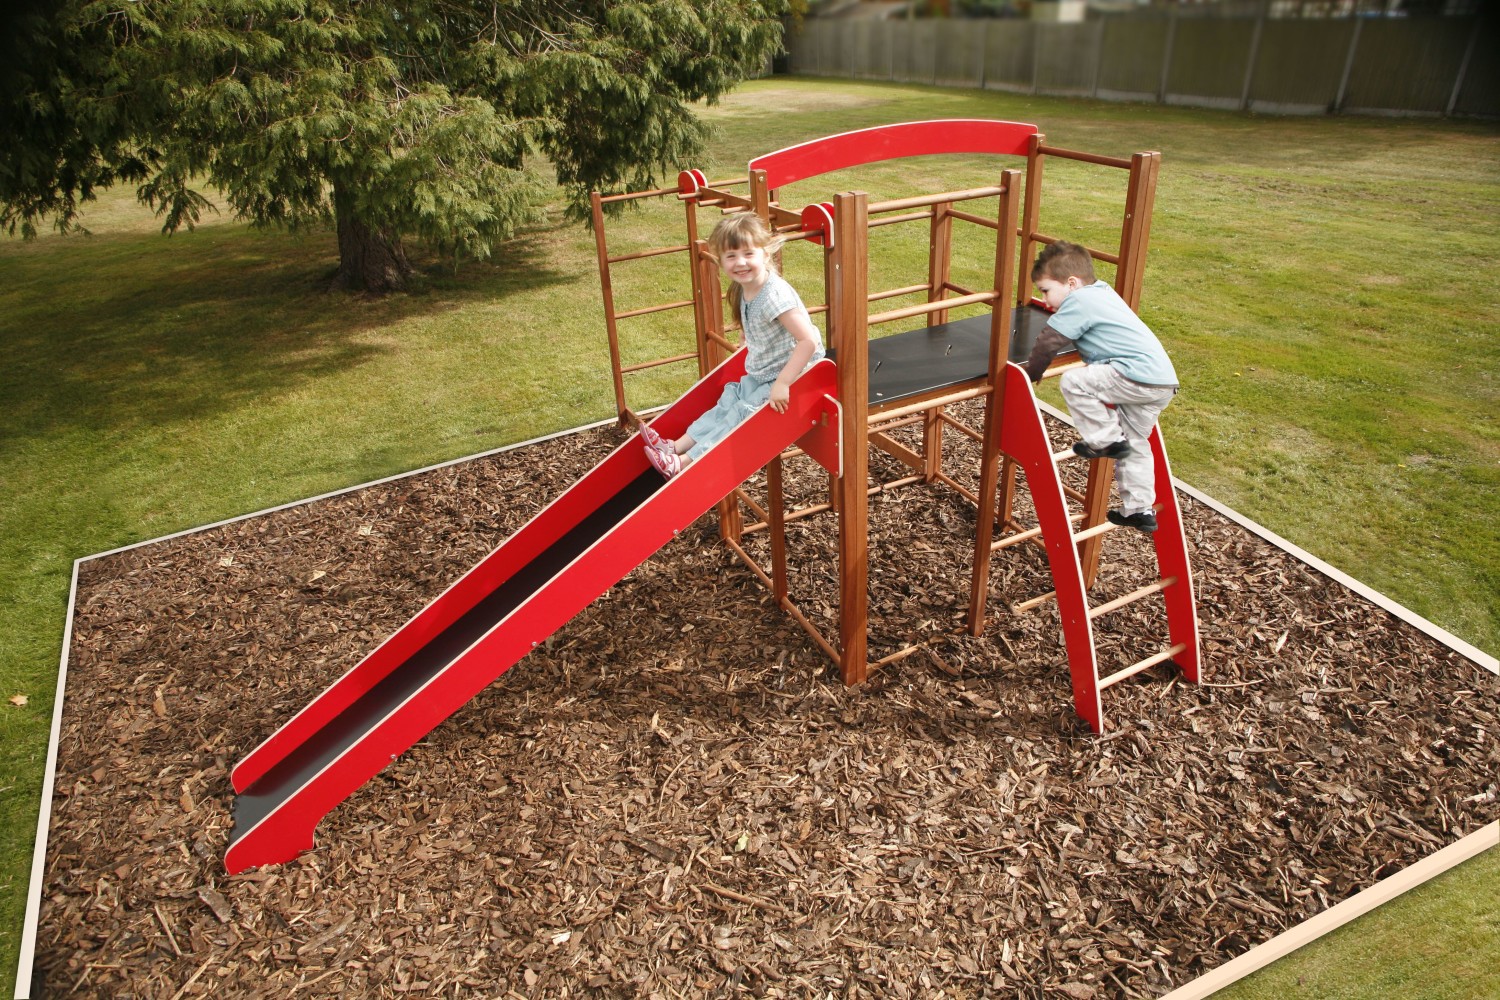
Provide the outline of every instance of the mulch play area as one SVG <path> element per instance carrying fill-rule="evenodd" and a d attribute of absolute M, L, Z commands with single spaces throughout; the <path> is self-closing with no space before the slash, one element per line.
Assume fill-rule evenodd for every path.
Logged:
<path fill-rule="evenodd" d="M 950 489 L 917 487 L 875 495 L 871 507 L 871 659 L 923 638 L 932 645 L 848 690 L 814 644 L 721 544 L 707 515 L 325 818 L 313 851 L 290 863 L 226 877 L 231 766 L 624 438 L 596 428 L 90 560 L 81 564 L 36 958 L 35 996 L 81 996 L 892 997 L 1157 997 L 1496 819 L 1500 751 L 1494 738 L 1500 679 L 1192 498 L 1182 497 L 1203 621 L 1203 687 L 1159 666 L 1105 692 L 1106 736 L 1094 737 L 1074 714 L 1055 608 L 1014 615 L 1006 607 L 1052 588 L 1041 549 L 1025 544 L 996 556 L 989 626 L 980 640 L 956 635 L 967 600 L 973 509 Z M 810 617 L 832 623 L 833 522 L 814 517 L 791 526 L 795 596 Z M 1103 672 L 1156 649 L 1161 604 L 1146 601 L 1097 622 Z M 1144 536 L 1123 530 L 1108 537 L 1101 590 L 1127 592 L 1154 571 Z M 811 497 L 826 480 L 803 460 L 798 488 Z"/>

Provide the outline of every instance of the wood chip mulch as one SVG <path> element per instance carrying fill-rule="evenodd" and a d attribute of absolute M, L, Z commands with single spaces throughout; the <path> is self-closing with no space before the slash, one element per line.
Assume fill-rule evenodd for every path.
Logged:
<path fill-rule="evenodd" d="M 872 660 L 916 640 L 931 644 L 853 690 L 717 538 L 708 515 L 325 818 L 314 851 L 289 864 L 225 876 L 233 764 L 624 438 L 614 429 L 591 430 L 88 561 L 81 566 L 36 959 L 35 996 L 194 996 L 783 997 L 1157 997 L 1497 818 L 1496 677 L 1209 509 L 1183 497 L 1200 600 L 1206 685 L 1187 685 L 1172 666 L 1156 667 L 1104 693 L 1107 735 L 1094 737 L 1074 714 L 1054 607 L 1013 615 L 1007 606 L 1051 589 L 1042 551 L 1027 544 L 996 556 L 988 628 L 980 639 L 962 636 L 974 510 L 950 489 L 918 486 L 875 495 L 871 510 Z M 834 523 L 824 515 L 793 524 L 793 593 L 809 617 L 831 626 L 836 582 Z M 1097 622 L 1103 671 L 1138 660 L 1163 644 L 1160 602 L 1148 600 Z M 1131 590 L 1154 572 L 1143 535 L 1111 533 L 1096 599 Z M 802 459 L 792 487 L 815 499 L 823 475 Z M 887 480 L 902 472 L 878 452 L 871 463 Z M 950 434 L 955 463 L 970 445 Z"/>

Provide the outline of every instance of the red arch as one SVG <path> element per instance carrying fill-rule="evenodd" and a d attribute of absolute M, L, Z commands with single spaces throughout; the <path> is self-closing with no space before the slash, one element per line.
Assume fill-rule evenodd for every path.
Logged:
<path fill-rule="evenodd" d="M 750 161 L 749 170 L 766 170 L 769 187 L 773 189 L 824 173 L 889 159 L 932 154 L 972 154 L 1027 155 L 1030 136 L 1038 134 L 1037 126 L 1025 123 L 978 119 L 949 119 L 901 123 L 863 129 L 809 141 L 760 156 Z"/>

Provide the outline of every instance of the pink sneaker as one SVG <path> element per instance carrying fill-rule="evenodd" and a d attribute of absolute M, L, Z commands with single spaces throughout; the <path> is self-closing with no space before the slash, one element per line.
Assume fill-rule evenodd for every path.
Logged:
<path fill-rule="evenodd" d="M 675 453 L 675 443 L 664 439 L 647 424 L 641 423 L 639 427 L 641 436 L 646 447 L 652 449 L 666 453 Z"/>
<path fill-rule="evenodd" d="M 682 468 L 681 457 L 676 454 L 674 450 L 662 450 L 648 445 L 644 450 L 650 463 L 664 478 L 669 480 L 681 472 Z"/>

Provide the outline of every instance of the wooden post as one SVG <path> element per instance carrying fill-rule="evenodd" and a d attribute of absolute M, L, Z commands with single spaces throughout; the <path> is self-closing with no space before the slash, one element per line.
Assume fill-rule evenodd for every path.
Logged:
<path fill-rule="evenodd" d="M 932 206 L 932 219 L 930 224 L 928 296 L 928 302 L 936 302 L 946 297 L 947 291 L 945 285 L 951 280 L 952 218 L 948 213 L 952 203 L 940 202 Z M 948 322 L 948 312 L 944 310 L 931 313 L 930 325 L 939 325 Z"/>
<path fill-rule="evenodd" d="M 1084 495 L 1084 518 L 1079 530 L 1095 527 L 1104 522 L 1109 502 L 1110 490 L 1113 482 L 1115 462 L 1110 459 L 1090 460 Z M 1078 554 L 1085 590 L 1091 588 L 1097 578 L 1102 547 L 1102 536 L 1094 535 L 1077 544 Z"/>
<path fill-rule="evenodd" d="M 1115 289 L 1131 308 L 1138 311 L 1142 292 L 1145 261 L 1158 174 L 1160 166 L 1160 152 L 1145 152 L 1132 155 L 1115 283 Z"/>
<path fill-rule="evenodd" d="M 834 285 L 829 305 L 837 301 L 839 393 L 843 414 L 844 475 L 838 482 L 839 511 L 840 653 L 842 679 L 847 686 L 864 682 L 868 667 L 868 409 L 868 229 L 867 194 L 856 192 L 835 195 Z"/>
<path fill-rule="evenodd" d="M 1012 327 L 1012 287 L 1016 282 L 1016 241 L 1018 206 L 1017 191 L 1021 181 L 1021 171 L 1007 170 L 1001 174 L 994 270 L 994 284 L 987 378 L 991 391 L 987 401 L 982 444 L 976 532 L 967 630 L 976 637 L 983 631 L 996 517 L 996 496 L 1001 463 L 1000 438 L 1004 399 L 1004 376 Z"/>
<path fill-rule="evenodd" d="M 1040 134 L 1033 134 L 1029 141 L 1024 199 L 1019 245 L 1021 279 L 1017 282 L 1015 302 L 1018 307 L 1025 305 L 1030 299 L 1030 271 L 1036 251 L 1034 237 L 1038 229 L 1042 190 L 1043 168 L 1043 155 L 1040 150 L 1046 138 Z"/>
<path fill-rule="evenodd" d="M 788 593 L 783 476 L 783 464 L 781 456 L 777 455 L 767 466 L 767 507 L 772 563 L 772 589 L 774 598 L 779 605 L 787 599 Z"/>
<path fill-rule="evenodd" d="M 591 214 L 605 315 L 608 344 L 610 352 L 617 416 L 622 423 L 626 420 L 627 410 L 623 380 L 622 363 L 610 274 L 601 195 L 597 190 L 590 192 Z"/>

